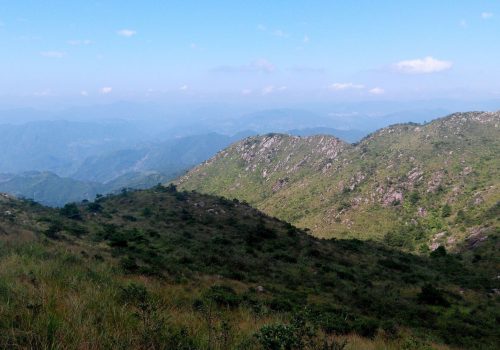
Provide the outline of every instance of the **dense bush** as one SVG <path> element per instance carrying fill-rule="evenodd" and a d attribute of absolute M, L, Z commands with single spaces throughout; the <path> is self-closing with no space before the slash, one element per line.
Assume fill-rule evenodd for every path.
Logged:
<path fill-rule="evenodd" d="M 443 295 L 442 291 L 436 288 L 430 284 L 426 284 L 421 288 L 421 292 L 418 295 L 418 302 L 430 305 L 444 306 L 446 307 L 450 305 Z"/>
<path fill-rule="evenodd" d="M 79 208 L 78 207 L 75 203 L 69 203 L 64 206 L 64 207 L 60 209 L 60 214 L 65 217 L 70 218 L 68 219 L 80 220 L 82 219 Z"/>

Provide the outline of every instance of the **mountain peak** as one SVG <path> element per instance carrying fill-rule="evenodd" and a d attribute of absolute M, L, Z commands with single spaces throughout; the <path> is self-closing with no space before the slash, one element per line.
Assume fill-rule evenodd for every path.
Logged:
<path fill-rule="evenodd" d="M 331 136 L 298 137 L 279 134 L 272 134 L 249 138 L 237 143 L 222 151 L 215 157 L 186 174 L 179 182 L 182 188 L 245 200 L 269 214 L 288 221 L 302 228 L 310 228 L 313 234 L 323 237 L 349 237 L 384 240 L 409 249 L 435 249 L 437 241 L 452 248 L 467 238 L 477 228 L 495 227 L 495 221 L 483 217 L 485 212 L 491 212 L 500 198 L 498 191 L 500 140 L 500 112 L 467 112 L 454 114 L 426 124 L 407 123 L 394 125 L 378 130 L 355 145 L 349 145 Z"/>

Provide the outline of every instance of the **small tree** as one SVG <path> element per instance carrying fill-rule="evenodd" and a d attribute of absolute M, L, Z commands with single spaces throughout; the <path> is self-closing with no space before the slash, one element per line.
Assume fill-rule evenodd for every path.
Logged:
<path fill-rule="evenodd" d="M 444 218 L 449 217 L 451 214 L 451 206 L 449 204 L 445 204 L 442 208 L 441 212 L 441 216 Z"/>
<path fill-rule="evenodd" d="M 64 207 L 60 209 L 60 213 L 61 215 L 71 219 L 77 220 L 81 220 L 82 218 L 80 214 L 80 212 L 76 204 L 74 203 L 69 203 L 64 206 Z"/>
<path fill-rule="evenodd" d="M 450 304 L 444 297 L 441 290 L 435 288 L 432 284 L 427 284 L 422 287 L 421 291 L 418 295 L 418 301 L 424 304 L 440 306 L 448 307 Z"/>

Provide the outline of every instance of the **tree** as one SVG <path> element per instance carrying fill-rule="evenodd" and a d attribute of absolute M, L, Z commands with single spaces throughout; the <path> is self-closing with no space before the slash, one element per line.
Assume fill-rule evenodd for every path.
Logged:
<path fill-rule="evenodd" d="M 451 206 L 449 204 L 445 204 L 442 208 L 441 212 L 441 216 L 444 218 L 449 217 L 451 214 Z"/>
<path fill-rule="evenodd" d="M 80 214 L 80 212 L 76 204 L 74 203 L 69 203 L 64 206 L 64 207 L 60 209 L 60 213 L 61 215 L 74 220 L 81 220 L 82 218 Z"/>

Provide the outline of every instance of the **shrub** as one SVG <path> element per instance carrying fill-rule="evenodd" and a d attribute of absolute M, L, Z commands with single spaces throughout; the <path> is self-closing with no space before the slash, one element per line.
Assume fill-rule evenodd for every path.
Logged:
<path fill-rule="evenodd" d="M 411 336 L 403 340 L 401 347 L 402 350 L 432 350 L 433 348 L 427 344 Z"/>
<path fill-rule="evenodd" d="M 332 334 L 341 335 L 349 333 L 351 331 L 351 327 L 347 320 L 348 317 L 347 314 L 329 313 L 321 314 L 318 318 L 317 322 L 319 326 L 324 332 L 328 334 Z"/>
<path fill-rule="evenodd" d="M 53 221 L 55 222 L 50 223 L 49 227 L 44 231 L 44 234 L 49 238 L 54 239 L 58 239 L 59 237 L 59 232 L 63 230 L 63 227 L 62 223 L 58 221 Z"/>
<path fill-rule="evenodd" d="M 421 291 L 418 295 L 418 301 L 424 304 L 440 306 L 448 307 L 450 304 L 444 297 L 441 290 L 435 288 L 432 284 L 427 284 L 422 287 Z"/>
<path fill-rule="evenodd" d="M 136 305 L 148 302 L 149 294 L 147 289 L 144 285 L 132 282 L 125 287 L 121 288 L 121 293 L 120 297 L 121 301 L 127 304 L 131 304 Z"/>
<path fill-rule="evenodd" d="M 94 202 L 87 204 L 87 210 L 90 212 L 97 213 L 102 211 L 102 207 L 99 203 L 95 202 Z"/>
<path fill-rule="evenodd" d="M 381 327 L 383 330 L 386 337 L 389 338 L 393 339 L 397 337 L 398 333 L 398 329 L 397 325 L 394 321 L 390 320 L 385 320 L 381 322 Z"/>
<path fill-rule="evenodd" d="M 123 269 L 130 272 L 134 272 L 138 270 L 139 268 L 134 258 L 129 256 L 125 257 L 120 260 L 120 263 Z"/>
<path fill-rule="evenodd" d="M 221 285 L 216 285 L 209 288 L 209 290 L 205 294 L 205 298 L 210 300 L 214 302 L 219 306 L 231 308 L 237 307 L 240 303 L 241 299 L 234 290 L 234 289 L 229 286 Z"/>
<path fill-rule="evenodd" d="M 449 217 L 451 214 L 451 206 L 448 204 L 446 204 L 442 207 L 441 212 L 441 216 L 444 218 Z"/>
<path fill-rule="evenodd" d="M 133 222 L 137 221 L 137 218 L 131 215 L 122 215 L 122 219 L 126 220 L 127 221 Z"/>
<path fill-rule="evenodd" d="M 285 350 L 298 349 L 299 342 L 294 333 L 293 328 L 287 325 L 279 324 L 275 325 L 267 325 L 262 327 L 256 335 L 263 349 L 268 350 Z"/>
<path fill-rule="evenodd" d="M 82 218 L 80 214 L 79 210 L 76 204 L 74 203 L 69 203 L 64 206 L 64 207 L 60 209 L 60 213 L 61 215 L 71 219 L 77 220 L 81 220 Z"/>
<path fill-rule="evenodd" d="M 153 214 L 152 210 L 148 207 L 146 207 L 142 210 L 141 215 L 144 217 L 148 218 L 152 216 Z"/>
<path fill-rule="evenodd" d="M 355 320 L 353 327 L 356 333 L 364 337 L 371 338 L 373 338 L 376 334 L 379 326 L 379 322 L 377 320 L 370 318 L 359 318 Z"/>
<path fill-rule="evenodd" d="M 393 259 L 388 258 L 384 258 L 384 259 L 377 260 L 379 264 L 385 267 L 396 270 L 402 271 L 406 272 L 411 270 L 409 266 L 398 261 Z"/>
<path fill-rule="evenodd" d="M 440 245 L 440 246 L 430 253 L 430 257 L 432 258 L 436 258 L 445 257 L 447 254 L 446 250 L 444 246 Z"/>
<path fill-rule="evenodd" d="M 414 191 L 410 194 L 409 199 L 409 200 L 412 205 L 416 205 L 420 200 L 421 199 L 420 194 L 416 191 Z"/>
<path fill-rule="evenodd" d="M 316 330 L 306 320 L 303 314 L 296 314 L 292 319 L 291 323 L 287 325 L 280 324 L 263 326 L 256 335 L 263 349 L 270 350 L 296 350 L 308 348 L 311 345 L 313 338 L 316 334 Z"/>

